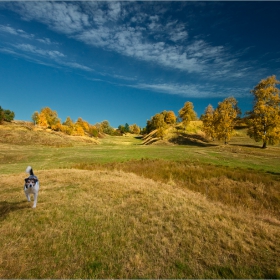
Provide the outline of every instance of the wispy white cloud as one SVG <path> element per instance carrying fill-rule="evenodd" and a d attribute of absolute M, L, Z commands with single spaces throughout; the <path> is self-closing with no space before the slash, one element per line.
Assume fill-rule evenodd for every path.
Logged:
<path fill-rule="evenodd" d="M 50 45 L 58 45 L 56 44 L 58 43 L 54 42 L 48 38 L 38 38 L 33 34 L 29 34 L 23 30 L 21 29 L 16 29 L 12 27 L 9 25 L 0 25 L 0 33 L 5 33 L 23 38 L 31 40 L 35 40 L 34 39 L 43 44 Z"/>
<path fill-rule="evenodd" d="M 113 51 L 125 56 L 144 61 L 153 63 L 162 67 L 176 69 L 190 73 L 195 73 L 202 74 L 209 73 L 209 76 L 215 77 L 219 77 L 226 74 L 230 75 L 235 66 L 236 62 L 223 46 L 214 46 L 202 40 L 189 40 L 187 28 L 184 23 L 177 20 L 166 21 L 164 13 L 166 10 L 162 9 L 161 13 L 154 14 L 152 13 L 148 14 L 142 10 L 141 5 L 131 5 L 131 3 L 111 1 L 113 2 L 79 2 L 79 4 L 71 2 L 20 2 L 13 5 L 12 9 L 21 14 L 22 18 L 26 20 L 36 20 L 45 24 L 50 28 L 89 45 L 107 50 Z"/>
<path fill-rule="evenodd" d="M 141 84 L 131 85 L 131 87 L 132 87 L 159 92 L 161 92 L 173 95 L 178 95 L 188 97 L 193 97 L 197 98 L 202 97 L 207 97 L 210 95 L 210 91 L 202 87 L 198 87 L 197 85 L 189 85 L 175 84 L 167 83 L 153 84 L 139 83 Z"/>
<path fill-rule="evenodd" d="M 53 67 L 57 67 L 57 64 L 68 67 L 82 70 L 87 71 L 91 71 L 93 70 L 89 67 L 76 62 L 69 61 L 66 55 L 60 51 L 50 49 L 51 46 L 56 46 L 59 44 L 55 42 L 48 38 L 39 38 L 33 34 L 29 34 L 21 29 L 16 29 L 8 25 L 0 25 L 0 32 L 26 39 L 28 39 L 28 43 L 12 43 L 8 44 L 8 46 L 0 48 L 0 52 L 12 54 L 40 64 L 47 65 Z M 53 62 L 46 62 L 45 59 L 48 59 Z M 37 46 L 38 41 L 41 47 Z"/>
<path fill-rule="evenodd" d="M 13 47 L 14 48 L 8 47 L 0 47 L 0 52 L 3 53 L 12 55 L 16 57 L 24 58 L 27 62 L 28 61 L 41 65 L 43 65 L 54 68 L 60 68 L 60 67 L 57 63 L 53 63 L 53 62 L 49 60 L 47 61 L 42 59 L 42 55 L 41 57 L 38 57 L 26 52 L 20 51 Z"/>
<path fill-rule="evenodd" d="M 194 97 L 198 98 L 211 97 L 243 96 L 249 93 L 249 89 L 234 87 L 230 88 L 213 86 L 213 81 L 229 79 L 239 79 L 245 76 L 252 69 L 245 63 L 240 62 L 238 58 L 245 53 L 233 53 L 226 47 L 222 45 L 213 45 L 201 36 L 191 37 L 186 22 L 166 17 L 167 9 L 159 5 L 150 10 L 142 3 L 120 2 L 115 1 L 109 2 L 89 1 L 81 2 L 58 2 L 54 1 L 32 2 L 22 2 L 8 3 L 7 7 L 18 13 L 25 21 L 38 21 L 44 24 L 50 29 L 90 46 L 116 53 L 129 58 L 146 62 L 165 70 L 175 70 L 181 75 L 198 77 L 199 81 L 204 80 L 210 82 L 207 86 L 197 83 L 177 83 L 166 81 L 161 83 L 145 82 L 137 82 L 135 76 L 125 76 L 125 71 L 120 72 L 102 70 L 94 72 L 102 77 L 106 76 L 113 80 L 109 81 L 114 84 L 187 97 Z M 0 25 L 0 32 L 27 38 L 34 41 L 29 42 L 13 44 L 13 50 L 6 47 L 6 52 L 20 51 L 28 55 L 34 54 L 41 58 L 49 59 L 60 66 L 72 68 L 94 73 L 93 67 L 89 64 L 71 60 L 68 55 L 59 49 L 58 44 L 47 38 L 42 38 L 7 25 Z M 87 77 L 96 81 L 106 81 L 102 79 Z M 36 46 L 35 41 L 41 44 Z M 126 85 L 124 81 L 131 83 Z"/>
<path fill-rule="evenodd" d="M 85 65 L 75 62 L 69 60 L 66 55 L 56 50 L 52 50 L 42 49 L 30 44 L 10 44 L 10 47 L 0 47 L 0 52 L 17 56 L 25 58 L 26 60 L 34 62 L 39 64 L 57 68 L 58 67 L 64 66 L 64 67 L 77 69 L 89 72 L 93 71 L 91 68 Z"/>
<path fill-rule="evenodd" d="M 46 24 L 56 30 L 66 34 L 72 34 L 81 30 L 88 25 L 88 16 L 80 10 L 79 6 L 74 4 L 70 2 L 47 2 L 44 1 L 40 2 L 19 2 L 13 5 L 13 2 L 9 7 L 20 14 L 24 20 L 36 20 L 45 24 Z"/>
<path fill-rule="evenodd" d="M 19 35 L 18 34 L 17 30 L 16 30 L 13 28 L 9 26 L 0 25 L 0 32 L 4 32 L 15 35 Z"/>
<path fill-rule="evenodd" d="M 5 33 L 6 33 L 17 36 L 24 38 L 31 39 L 35 38 L 33 34 L 29 34 L 24 31 L 20 29 L 16 29 L 8 25 L 0 25 L 0 32 Z"/>
<path fill-rule="evenodd" d="M 52 60 L 60 65 L 82 70 L 87 71 L 91 71 L 93 70 L 89 67 L 76 62 L 69 61 L 68 59 L 63 59 L 67 56 L 60 52 L 55 50 L 51 50 L 41 49 L 35 46 L 28 44 L 18 44 L 13 46 L 15 47 L 15 48 L 23 52 L 30 53 L 28 54 L 32 53 L 46 59 L 47 58 L 51 59 Z"/>
<path fill-rule="evenodd" d="M 193 84 L 182 84 L 176 83 L 178 84 L 168 83 L 155 83 L 153 84 L 143 83 L 132 85 L 127 85 L 130 87 L 147 90 L 151 91 L 160 92 L 172 95 L 179 95 L 188 98 L 225 98 L 229 96 L 242 97 L 250 95 L 250 89 L 246 87 L 247 88 L 239 87 L 234 87 L 216 86 L 208 84 L 203 85 Z"/>
<path fill-rule="evenodd" d="M 58 44 L 53 42 L 48 38 L 38 38 L 37 41 L 46 45 L 49 45 Z"/>
<path fill-rule="evenodd" d="M 85 71 L 92 72 L 93 70 L 89 67 L 76 62 L 64 61 L 62 61 L 58 62 L 62 65 L 72 68 L 79 69 Z"/>
<path fill-rule="evenodd" d="M 29 44 L 17 44 L 13 46 L 22 51 L 23 51 L 36 54 L 37 55 L 39 55 L 51 58 L 52 59 L 64 57 L 66 56 L 62 53 L 58 51 L 54 50 L 47 50 L 41 49 Z"/>

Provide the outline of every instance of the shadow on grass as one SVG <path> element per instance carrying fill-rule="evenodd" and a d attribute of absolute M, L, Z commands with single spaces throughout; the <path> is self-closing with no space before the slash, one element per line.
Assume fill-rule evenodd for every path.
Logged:
<path fill-rule="evenodd" d="M 188 134 L 184 133 L 180 135 L 179 135 L 176 137 L 171 138 L 169 141 L 174 144 L 181 145 L 188 145 L 193 146 L 204 147 L 217 146 L 216 144 L 207 142 L 205 140 L 202 136 L 195 134 Z"/>
<path fill-rule="evenodd" d="M 3 221 L 9 214 L 9 213 L 23 209 L 28 208 L 30 208 L 30 205 L 27 204 L 26 201 L 15 202 L 1 201 L 0 202 L 0 221 Z"/>
<path fill-rule="evenodd" d="M 237 144 L 234 143 L 229 144 L 232 146 L 236 146 L 245 147 L 259 149 L 263 150 L 264 149 L 260 146 L 255 145 L 251 144 L 243 144 L 237 143 L 239 144 L 235 143 Z"/>
<path fill-rule="evenodd" d="M 273 175 L 280 176 L 280 172 L 266 171 L 266 173 Z"/>
<path fill-rule="evenodd" d="M 257 279 L 279 279 L 279 273 L 277 269 L 270 270 L 266 268 L 262 267 L 251 266 L 245 267 L 247 266 L 241 267 L 237 266 L 233 265 L 234 266 L 215 266 L 211 267 L 215 273 L 215 274 L 219 276 L 216 278 L 227 279 L 237 279 L 252 278 L 250 277 Z"/>

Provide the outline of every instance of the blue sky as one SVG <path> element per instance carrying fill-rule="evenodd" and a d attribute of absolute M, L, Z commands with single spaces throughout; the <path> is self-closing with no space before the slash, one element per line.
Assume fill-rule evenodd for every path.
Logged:
<path fill-rule="evenodd" d="M 0 1 L 0 105 L 15 112 L 17 120 L 31 120 L 31 115 L 45 106 L 55 110 L 63 123 L 68 115 L 75 121 L 80 117 L 92 124 L 106 120 L 114 127 L 127 123 L 144 127 L 150 117 L 164 110 L 173 110 L 176 116 L 186 101 L 192 101 L 198 116 L 203 113 L 206 106 L 211 103 L 215 108 L 218 102 L 229 96 L 236 98 L 243 113 L 252 108 L 252 97 L 249 91 L 262 79 L 274 74 L 280 80 L 280 2 L 254 1 L 247 2 L 239 1 L 226 2 L 214 1 L 205 2 L 187 1 L 68 1 L 64 2 L 58 1 Z"/>

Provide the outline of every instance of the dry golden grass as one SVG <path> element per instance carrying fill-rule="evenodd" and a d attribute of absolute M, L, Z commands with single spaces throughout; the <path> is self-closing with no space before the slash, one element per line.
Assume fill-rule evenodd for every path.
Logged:
<path fill-rule="evenodd" d="M 157 129 L 144 136 L 142 140 L 143 140 L 142 145 L 161 145 L 182 144 L 186 144 L 184 145 L 193 144 L 203 144 L 206 142 L 205 135 L 201 130 L 202 125 L 202 121 L 191 121 L 186 128 L 182 123 L 180 124 L 170 126 L 166 126 L 164 130 L 163 137 L 157 137 Z"/>
<path fill-rule="evenodd" d="M 230 168 L 222 166 L 217 166 L 186 161 L 174 161 L 141 159 L 143 160 L 132 160 L 124 162 L 103 164 L 77 164 L 75 167 L 88 170 L 99 169 L 121 170 L 127 172 L 136 174 L 159 182 L 172 184 L 182 189 L 186 189 L 200 193 L 212 201 L 221 203 L 233 207 L 239 207 L 246 211 L 249 210 L 258 215 L 280 217 L 280 211 L 279 207 L 280 203 L 280 185 L 279 176 L 272 174 L 245 169 L 235 168 Z"/>
<path fill-rule="evenodd" d="M 200 145 L 197 132 L 193 130 L 181 132 L 183 144 L 191 145 L 166 147 L 138 145 L 140 141 L 131 136 L 119 137 L 107 137 L 100 140 L 100 145 L 94 145 L 86 139 L 61 135 L 41 130 L 34 130 L 25 123 L 0 126 L 0 166 L 1 170 L 0 209 L 0 278 L 280 278 L 280 270 L 279 171 L 279 147 L 270 147 L 265 151 L 249 144 L 241 131 L 232 139 L 233 145 Z M 32 204 L 26 201 L 23 191 L 24 172 L 18 173 L 31 163 L 40 179 L 41 187 L 37 209 L 31 209 Z M 257 169 L 263 168 L 273 174 L 246 169 L 251 166 Z M 72 166 L 90 170 L 58 169 Z M 228 162 L 230 166 L 216 166 Z M 150 156 L 150 160 L 142 158 Z M 142 160 L 127 160 L 137 158 Z"/>
<path fill-rule="evenodd" d="M 73 145 L 89 143 L 92 144 L 98 144 L 99 142 L 97 139 L 88 137 L 78 136 L 70 136 L 63 133 L 45 129 L 34 127 L 33 123 L 25 122 L 21 122 L 17 121 L 12 123 L 5 123 L 4 125 L 0 125 L 0 143 L 4 144 L 27 145 L 41 145 L 55 147 L 72 147 Z"/>
<path fill-rule="evenodd" d="M 62 170 L 36 171 L 41 183 L 37 209 L 32 209 L 31 204 L 25 201 L 22 184 L 26 174 L 0 175 L 1 185 L 6 187 L 0 189 L 0 211 L 1 215 L 0 240 L 0 278 L 263 278 L 280 276 L 280 240 L 279 221 L 262 219 L 250 212 L 244 212 L 222 204 L 209 201 L 205 196 L 176 186 L 172 179 L 166 184 L 129 173 L 115 170 Z"/>

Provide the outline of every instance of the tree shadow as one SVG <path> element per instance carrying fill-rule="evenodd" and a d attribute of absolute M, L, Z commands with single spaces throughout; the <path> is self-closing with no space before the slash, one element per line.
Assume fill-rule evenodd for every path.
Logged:
<path fill-rule="evenodd" d="M 171 142 L 171 143 L 179 145 L 187 145 L 200 147 L 204 147 L 217 146 L 217 144 L 207 142 L 202 136 L 195 134 L 189 134 L 183 133 L 179 135 L 168 140 Z"/>
<path fill-rule="evenodd" d="M 234 144 L 236 143 L 230 143 L 231 146 L 237 146 L 246 147 L 259 149 L 263 150 L 264 149 L 260 146 L 255 145 L 251 144 L 238 144 L 240 143 L 236 144 L 238 143 Z"/>
<path fill-rule="evenodd" d="M 9 214 L 9 213 L 23 209 L 28 208 L 30 208 L 30 205 L 27 204 L 25 200 L 24 201 L 16 202 L 0 201 L 0 221 L 3 221 Z"/>

